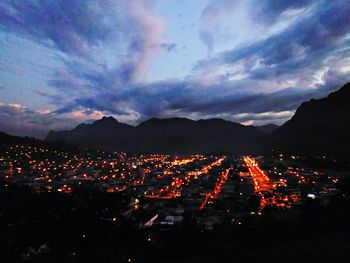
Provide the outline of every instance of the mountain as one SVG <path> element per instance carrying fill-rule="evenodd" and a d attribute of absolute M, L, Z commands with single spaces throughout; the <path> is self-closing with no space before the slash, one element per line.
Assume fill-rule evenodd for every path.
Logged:
<path fill-rule="evenodd" d="M 136 128 L 139 139 L 137 143 L 140 147 L 140 151 L 143 151 L 174 152 L 248 152 L 259 149 L 256 145 L 259 139 L 264 136 L 258 130 L 253 127 L 249 127 L 220 119 L 201 120 L 195 121 L 183 118 L 173 118 L 169 119 L 152 119 L 140 124 Z"/>
<path fill-rule="evenodd" d="M 258 130 L 262 132 L 267 134 L 270 133 L 271 133 L 278 129 L 279 127 L 278 125 L 271 123 L 268 124 L 259 126 L 255 126 Z"/>
<path fill-rule="evenodd" d="M 127 150 L 129 145 L 132 140 L 134 129 L 132 126 L 119 122 L 112 117 L 103 117 L 102 119 L 98 120 L 91 124 L 81 124 L 72 130 L 64 131 L 50 131 L 44 140 L 48 141 L 65 142 L 73 144 L 80 145 L 92 148 L 98 148 L 111 150 L 115 150 L 115 149 L 123 151 Z"/>
<path fill-rule="evenodd" d="M 280 127 L 273 124 L 257 127 L 247 126 L 220 119 L 212 119 L 195 121 L 183 118 L 158 119 L 154 118 L 146 121 L 135 127 L 121 123 L 111 117 L 105 117 L 91 124 L 82 124 L 69 131 L 50 132 L 45 140 L 64 142 L 95 148 L 117 151 L 152 153 L 192 153 L 196 152 L 207 153 L 215 152 L 250 153 L 270 152 L 271 148 L 286 152 L 340 155 L 345 156 L 350 154 L 350 82 L 338 90 L 321 99 L 315 99 L 302 103 L 292 118 Z"/>
<path fill-rule="evenodd" d="M 34 144 L 40 145 L 40 143 L 45 143 L 42 141 L 34 138 L 28 137 L 23 137 L 15 136 L 2 132 L 0 132 L 0 144 L 3 145 L 12 145 L 16 144 L 27 145 L 36 145 Z"/>
<path fill-rule="evenodd" d="M 326 154 L 345 155 L 350 153 L 350 142 L 349 138 L 350 134 L 350 82 L 338 90 L 321 99 L 313 99 L 307 102 L 302 103 L 292 118 L 271 134 L 274 147 L 284 151 L 309 153 Z"/>
<path fill-rule="evenodd" d="M 3 149 L 3 146 L 16 145 L 21 145 L 35 147 L 43 147 L 52 149 L 57 150 L 62 150 L 70 152 L 80 152 L 88 149 L 83 149 L 83 148 L 73 144 L 71 144 L 64 142 L 51 142 L 40 140 L 35 138 L 27 137 L 22 137 L 10 135 L 6 133 L 2 132 L 0 132 L 0 151 L 4 150 Z"/>
<path fill-rule="evenodd" d="M 16 137 L 14 136 L 12 136 L 7 134 L 3 132 L 0 132 L 0 143 L 4 143 L 9 141 L 13 139 L 12 138 Z"/>
<path fill-rule="evenodd" d="M 186 118 L 152 119 L 146 121 L 135 127 L 120 123 L 112 117 L 103 117 L 102 119 L 90 124 L 81 124 L 74 129 L 69 131 L 50 131 L 46 138 L 47 141 L 57 141 L 73 143 L 93 148 L 98 148 L 107 150 L 133 152 L 152 153 L 191 153 L 200 152 L 204 153 L 219 152 L 229 152 L 236 153 L 257 152 L 262 149 L 260 141 L 264 140 L 265 135 L 258 131 L 255 127 L 247 126 L 220 119 L 214 119 L 194 121 Z"/>

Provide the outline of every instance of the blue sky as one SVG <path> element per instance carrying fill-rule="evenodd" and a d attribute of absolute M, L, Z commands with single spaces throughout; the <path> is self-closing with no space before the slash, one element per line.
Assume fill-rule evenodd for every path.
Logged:
<path fill-rule="evenodd" d="M 221 118 L 249 125 L 259 125 L 269 123 L 282 124 L 292 116 L 300 103 L 305 100 L 322 97 L 350 80 L 350 2 L 346 0 L 276 0 L 272 1 L 248 0 L 76 0 L 31 0 L 25 1 L 7 0 L 0 3 L 0 130 L 17 135 L 27 135 L 43 138 L 50 129 L 69 129 L 82 122 L 90 122 L 105 115 L 112 115 L 120 121 L 135 125 L 151 117 L 187 117 L 192 119 L 211 118 Z"/>

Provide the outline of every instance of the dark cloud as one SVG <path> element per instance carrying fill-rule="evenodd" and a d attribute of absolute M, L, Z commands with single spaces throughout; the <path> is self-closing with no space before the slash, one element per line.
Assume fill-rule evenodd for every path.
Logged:
<path fill-rule="evenodd" d="M 350 4 L 346 1 L 328 2 L 318 1 L 319 5 L 314 8 L 311 14 L 303 18 L 288 29 L 259 42 L 223 53 L 212 59 L 202 62 L 198 67 L 206 67 L 206 63 L 219 65 L 234 65 L 238 63 L 244 63 L 243 72 L 250 77 L 237 81 L 225 81 L 224 77 L 216 84 L 211 84 L 207 88 L 197 80 L 184 80 L 164 81 L 148 84 L 125 84 L 124 77 L 130 75 L 127 71 L 134 71 L 131 65 L 125 64 L 121 70 L 85 71 L 78 66 L 69 65 L 71 69 L 76 67 L 75 76 L 84 80 L 84 86 L 92 93 L 76 97 L 55 113 L 66 113 L 83 108 L 87 108 L 119 115 L 129 116 L 139 112 L 139 121 L 152 117 L 168 117 L 174 114 L 189 116 L 223 116 L 240 121 L 255 120 L 264 121 L 269 118 L 282 119 L 287 117 L 276 114 L 276 112 L 293 112 L 303 101 L 324 96 L 330 91 L 340 87 L 348 78 L 346 73 L 339 74 L 336 70 L 324 72 L 321 81 L 315 79 L 314 74 L 330 56 L 342 57 L 344 51 L 334 52 L 338 48 L 344 46 L 344 37 L 350 30 L 350 23 L 346 23 L 350 9 Z M 297 1 L 292 3 L 285 1 L 274 4 L 260 3 L 260 10 L 270 10 L 271 14 L 276 17 L 286 10 L 310 5 L 312 1 Z M 289 79 L 298 81 L 273 93 L 265 91 L 266 85 L 261 82 L 267 80 L 285 81 Z M 60 77 L 50 83 L 58 89 L 66 88 L 71 89 L 79 85 L 70 76 Z M 130 48 L 137 50 L 142 48 L 135 42 Z M 172 45 L 163 43 L 161 47 L 168 49 Z M 278 79 L 283 74 L 287 74 L 286 79 Z"/>
<path fill-rule="evenodd" d="M 256 22 L 270 24 L 276 23 L 283 13 L 288 10 L 295 9 L 299 9 L 307 7 L 314 3 L 323 2 L 319 0 L 294 0 L 292 1 L 288 0 L 266 1 L 256 0 L 252 0 L 251 3 L 251 11 L 252 9 L 251 15 Z"/>
<path fill-rule="evenodd" d="M 238 93 L 226 94 L 216 92 L 217 88 L 225 89 L 222 83 L 207 89 L 197 82 L 193 81 L 164 81 L 145 85 L 129 86 L 123 90 L 107 91 L 96 96 L 77 99 L 68 106 L 60 109 L 57 113 L 66 113 L 81 108 L 88 108 L 113 114 L 128 116 L 135 112 L 140 113 L 137 122 L 153 117 L 174 117 L 178 115 L 185 116 L 192 116 L 192 115 L 204 117 L 224 116 L 230 120 L 235 115 L 244 113 L 244 116 L 263 116 L 268 119 L 268 115 L 260 115 L 269 112 L 274 112 L 293 111 L 304 101 L 314 98 L 318 98 L 326 96 L 329 92 L 335 90 L 345 83 L 348 78 L 347 74 L 342 74 L 331 71 L 326 71 L 322 77 L 324 84 L 320 84 L 308 89 L 303 89 L 295 87 L 288 88 L 273 92 L 246 92 L 242 91 Z M 234 88 L 236 84 L 236 89 L 241 85 L 254 85 L 253 81 L 243 81 L 238 83 L 227 82 L 227 88 Z"/>
<path fill-rule="evenodd" d="M 269 1 L 253 0 L 244 1 L 230 0 L 211 0 L 204 10 L 203 9 L 201 16 L 201 25 L 199 31 L 199 36 L 201 40 L 206 46 L 208 50 L 208 54 L 211 55 L 215 44 L 215 40 L 220 29 L 220 22 L 222 17 L 228 17 L 232 16 L 239 3 L 244 2 L 248 5 L 249 9 L 248 13 L 252 21 L 257 24 L 267 26 L 271 26 L 287 18 L 282 16 L 287 11 L 298 10 L 312 6 L 312 4 L 317 3 L 321 4 L 322 0 L 292 0 L 294 1 L 286 0 Z"/>
<path fill-rule="evenodd" d="M 328 58 L 336 49 L 344 47 L 344 38 L 350 31 L 349 15 L 350 11 L 350 1 L 320 1 L 314 12 L 287 29 L 264 40 L 240 48 L 225 52 L 213 59 L 202 61 L 197 64 L 196 68 L 206 67 L 211 64 L 223 64 L 232 65 L 239 62 L 246 63 L 251 60 L 256 62 L 246 69 L 252 79 L 264 79 L 271 78 L 286 73 L 290 73 L 294 70 L 300 70 L 300 68 L 310 67 L 311 65 L 318 64 L 323 60 Z M 259 67 L 255 66 L 258 61 Z"/>
<path fill-rule="evenodd" d="M 110 31 L 112 19 L 108 20 L 104 16 L 110 16 L 112 12 L 108 12 L 108 1 L 104 1 L 100 5 L 98 2 L 82 0 L 71 1 L 65 0 L 60 0 L 36 1 L 32 0 L 24 1 L 17 1 L 5 1 L 2 5 L 0 16 L 2 30 L 19 31 L 27 35 L 32 38 L 36 38 L 49 45 L 52 43 L 58 47 L 62 51 L 79 55 L 85 55 L 86 47 L 91 46 L 98 45 L 100 41 L 105 39 L 110 35 Z M 97 21 L 105 21 L 105 23 L 100 23 Z"/>
<path fill-rule="evenodd" d="M 142 1 L 132 0 L 128 1 L 118 0 L 105 0 L 101 1 L 85 0 L 52 0 L 42 1 L 32 0 L 24 1 L 10 0 L 0 4 L 0 30 L 19 33 L 23 36 L 37 41 L 46 46 L 57 49 L 71 56 L 75 56 L 81 59 L 100 63 L 99 48 L 112 47 L 116 50 L 122 46 L 126 45 L 123 55 L 118 57 L 121 61 L 121 74 L 127 82 L 136 80 L 142 76 L 148 68 L 148 63 L 153 54 L 161 49 L 163 25 L 161 20 L 151 14 L 147 8 L 151 5 L 150 1 Z"/>
<path fill-rule="evenodd" d="M 120 6 L 111 5 L 112 1 L 63 1 L 36 1 L 10 1 L 0 4 L 0 26 L 2 30 L 17 32 L 63 52 L 65 56 L 60 57 L 63 68 L 58 68 L 48 78 L 48 85 L 56 91 L 51 93 L 38 91 L 38 95 L 43 96 L 58 109 L 49 113 L 43 114 L 18 105 L 0 105 L 0 118 L 5 131 L 22 133 L 29 132 L 36 136 L 42 136 L 48 129 L 71 125 L 78 121 L 73 116 L 90 116 L 96 118 L 103 113 L 119 116 L 129 122 L 138 122 L 153 117 L 172 117 L 177 116 L 199 118 L 219 117 L 241 122 L 252 121 L 262 123 L 273 120 L 280 123 L 286 120 L 303 101 L 324 96 L 349 81 L 349 68 L 345 69 L 344 65 L 350 61 L 343 60 L 350 57 L 350 20 L 350 2 L 345 0 L 331 1 L 320 0 L 270 1 L 252 0 L 256 16 L 254 21 L 267 25 L 278 23 L 287 10 L 309 8 L 309 12 L 288 27 L 260 41 L 226 51 L 198 63 L 192 76 L 179 80 L 158 81 L 151 83 L 140 83 L 136 81 L 148 69 L 150 57 L 159 50 L 170 52 L 176 50 L 176 43 L 165 43 L 161 36 L 162 30 L 162 23 L 146 11 L 143 1 L 116 1 Z M 213 12 L 219 15 L 228 14 L 234 7 L 235 1 L 212 1 L 203 13 L 202 18 L 209 26 L 200 28 L 200 34 L 210 53 L 214 44 L 213 32 L 218 20 L 212 17 Z M 125 44 L 126 51 L 119 58 L 118 65 L 109 66 L 91 58 L 95 56 L 93 51 L 102 44 L 113 42 Z M 215 73 L 216 66 L 220 73 Z"/>
<path fill-rule="evenodd" d="M 323 86 L 317 89 L 310 89 L 302 90 L 294 88 L 290 88 L 275 92 L 269 93 L 264 93 L 246 94 L 222 96 L 218 97 L 212 97 L 209 101 L 206 96 L 193 98 L 190 97 L 185 100 L 177 100 L 169 102 L 168 104 L 171 109 L 178 110 L 189 113 L 194 112 L 211 115 L 225 113 L 235 114 L 244 113 L 259 113 L 281 111 L 289 111 L 294 110 L 304 101 L 313 98 L 317 98 L 325 96 L 331 90 L 333 90 L 340 87 L 333 85 L 329 86 Z"/>

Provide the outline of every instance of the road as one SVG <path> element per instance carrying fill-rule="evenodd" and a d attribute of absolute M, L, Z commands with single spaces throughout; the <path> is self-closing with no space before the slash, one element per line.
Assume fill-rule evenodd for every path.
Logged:
<path fill-rule="evenodd" d="M 257 162 L 252 158 L 248 156 L 244 156 L 244 161 L 249 170 L 249 172 L 254 182 L 254 191 L 257 192 L 270 192 L 274 189 L 274 185 L 272 181 L 266 174 L 259 166 Z"/>
<path fill-rule="evenodd" d="M 222 187 L 226 182 L 229 176 L 229 169 L 226 169 L 220 176 L 217 180 L 216 184 L 214 188 L 210 193 L 206 194 L 206 196 L 199 209 L 202 210 L 205 208 L 208 203 L 210 199 L 217 199 L 221 193 Z"/>

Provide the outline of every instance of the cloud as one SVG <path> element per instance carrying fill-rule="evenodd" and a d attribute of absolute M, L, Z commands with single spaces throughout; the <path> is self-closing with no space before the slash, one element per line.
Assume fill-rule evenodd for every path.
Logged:
<path fill-rule="evenodd" d="M 268 1 L 252 0 L 250 3 L 250 9 L 255 12 L 251 12 L 251 16 L 256 22 L 263 23 L 269 25 L 277 22 L 286 11 L 299 9 L 307 7 L 314 3 L 323 2 L 319 0 L 296 0 L 292 1 L 288 0 Z"/>
<path fill-rule="evenodd" d="M 99 4 L 94 5 L 92 1 L 82 1 L 84 0 L 70 1 L 59 0 L 55 1 L 30 1 L 6 1 L 2 4 L 1 20 L 2 30 L 15 30 L 31 38 L 37 39 L 48 45 L 53 45 L 65 52 L 76 55 L 85 55 L 88 49 L 97 44 L 100 40 L 108 37 L 111 20 L 111 12 L 104 12 L 108 10 L 107 5 Z M 101 20 L 105 15 L 110 17 L 105 20 L 105 24 L 96 22 Z"/>
<path fill-rule="evenodd" d="M 218 65 L 237 65 L 239 62 L 249 66 L 245 69 L 249 77 L 255 79 L 270 78 L 321 63 L 331 55 L 333 51 L 344 46 L 345 36 L 350 33 L 350 24 L 348 15 L 350 11 L 350 3 L 347 1 L 318 1 L 318 4 L 313 13 L 300 20 L 291 27 L 268 38 L 242 47 L 223 52 L 212 59 L 200 61 L 196 66 L 195 69 L 206 67 L 213 64 Z M 276 10 L 280 10 L 283 6 L 275 5 Z M 286 5 L 283 7 L 290 7 L 290 5 Z M 260 1 L 265 3 L 267 1 Z"/>
<path fill-rule="evenodd" d="M 165 43 L 161 44 L 162 49 L 163 48 L 168 52 L 175 51 L 177 46 L 176 43 Z"/>
<path fill-rule="evenodd" d="M 150 58 L 161 49 L 163 41 L 163 35 L 164 25 L 162 21 L 147 10 L 147 2 L 151 2 L 153 1 L 139 0 L 128 1 L 127 13 L 131 21 L 131 25 L 137 25 L 133 28 L 134 32 L 132 35 L 131 40 L 128 46 L 129 51 L 122 65 L 123 72 L 126 82 L 138 80 L 148 69 L 149 65 L 148 64 Z"/>
<path fill-rule="evenodd" d="M 148 69 L 149 60 L 159 51 L 164 40 L 162 35 L 164 28 L 163 22 L 151 13 L 150 8 L 154 1 L 136 0 L 125 1 L 121 0 L 106 0 L 102 1 L 84 0 L 56 0 L 40 1 L 34 0 L 22 1 L 10 0 L 0 4 L 0 26 L 1 30 L 20 34 L 24 37 L 37 41 L 46 46 L 63 52 L 62 56 L 69 57 L 73 56 L 78 59 L 99 63 L 108 63 L 111 59 L 111 53 L 104 54 L 105 50 L 113 50 L 115 58 L 111 60 L 119 61 L 120 71 L 126 82 L 139 80 Z"/>
<path fill-rule="evenodd" d="M 0 29 L 12 33 L 40 44 L 53 51 L 54 57 L 59 61 L 45 78 L 50 89 L 35 88 L 38 95 L 49 102 L 53 109 L 31 110 L 19 104 L 0 104 L 1 124 L 10 133 L 29 134 L 41 137 L 50 129 L 72 128 L 79 122 L 99 118 L 103 115 L 114 115 L 119 121 L 135 124 L 152 117 L 222 118 L 243 123 L 262 124 L 272 121 L 280 124 L 289 118 L 302 101 L 322 97 L 349 81 L 350 71 L 350 25 L 349 21 L 350 3 L 344 0 L 334 1 L 317 0 L 273 1 L 250 0 L 247 5 L 254 24 L 262 28 L 276 28 L 262 37 L 219 53 L 214 53 L 215 40 L 223 19 L 230 16 L 237 6 L 247 2 L 228 0 L 211 1 L 202 13 L 199 33 L 211 56 L 198 62 L 191 73 L 181 79 L 167 79 L 159 81 L 146 82 L 144 78 L 153 58 L 162 51 L 171 52 L 177 49 L 176 43 L 164 40 L 164 22 L 152 13 L 155 1 L 138 0 L 72 1 L 65 0 L 47 1 L 8 1 L 0 4 Z M 292 23 L 286 23 L 289 17 L 295 17 L 301 9 L 305 11 Z M 284 23 L 284 27 L 275 26 Z"/>
<path fill-rule="evenodd" d="M 241 30 L 241 27 L 246 27 L 245 30 L 250 32 L 250 36 L 246 36 L 246 41 L 261 37 L 262 38 L 269 36 L 270 32 L 273 32 L 293 21 L 293 18 L 300 18 L 302 12 L 308 8 L 312 7 L 314 3 L 321 2 L 320 0 L 298 0 L 292 1 L 286 0 L 272 1 L 250 0 L 246 1 L 238 0 L 211 0 L 202 12 L 200 21 L 199 36 L 201 40 L 207 48 L 208 52 L 208 57 L 212 55 L 216 43 L 219 38 L 223 38 L 227 41 L 228 35 L 233 34 L 231 42 L 237 41 L 237 34 Z M 229 28 L 235 28 L 235 32 L 230 33 Z M 241 32 L 240 37 L 245 33 Z"/>
<path fill-rule="evenodd" d="M 105 91 L 93 97 L 80 98 L 74 101 L 69 105 L 57 111 L 57 113 L 65 113 L 73 111 L 80 108 L 88 108 L 122 116 L 126 120 L 132 123 L 136 123 L 152 117 L 168 117 L 185 116 L 197 118 L 199 116 L 204 117 L 218 117 L 223 116 L 227 119 L 238 121 L 246 121 L 248 117 L 261 116 L 260 114 L 275 112 L 292 112 L 304 101 L 314 98 L 318 98 L 326 96 L 329 92 L 338 88 L 346 82 L 348 74 L 346 71 L 342 74 L 331 71 L 327 71 L 320 77 L 320 81 L 312 87 L 301 89 L 297 87 L 284 88 L 280 90 L 268 92 L 259 92 L 259 90 L 268 90 L 264 87 L 274 83 L 271 81 L 264 84 L 246 80 L 214 84 L 210 87 L 204 86 L 195 80 L 182 80 L 164 81 L 148 84 L 131 85 L 122 90 Z M 233 118 L 243 113 L 246 117 L 244 120 L 240 118 Z M 253 87 L 253 89 L 242 90 L 241 86 Z M 269 116 L 276 119 L 276 115 L 271 114 L 262 116 Z M 216 91 L 220 88 L 220 94 Z"/>
<path fill-rule="evenodd" d="M 208 55 L 212 54 L 215 42 L 215 37 L 221 23 L 221 18 L 225 16 L 230 14 L 237 5 L 239 1 L 227 0 L 213 0 L 209 2 L 207 7 L 202 11 L 200 24 L 199 35 L 200 39 L 206 46 L 208 51 Z"/>
<path fill-rule="evenodd" d="M 245 125 L 262 125 L 270 123 L 274 123 L 278 125 L 282 124 L 288 120 L 294 115 L 295 111 L 283 111 L 275 112 L 271 111 L 273 112 L 253 113 L 245 113 L 237 114 L 232 116 L 232 119 Z"/>
<path fill-rule="evenodd" d="M 66 114 L 57 114 L 47 109 L 32 110 L 23 105 L 16 103 L 8 104 L 0 103 L 0 121 L 1 131 L 14 135 L 21 136 L 29 136 L 39 138 L 44 138 L 50 130 L 70 129 L 82 122 L 92 122 L 90 121 L 103 117 L 104 113 L 94 110 L 90 110 L 86 109 L 73 111 Z"/>

